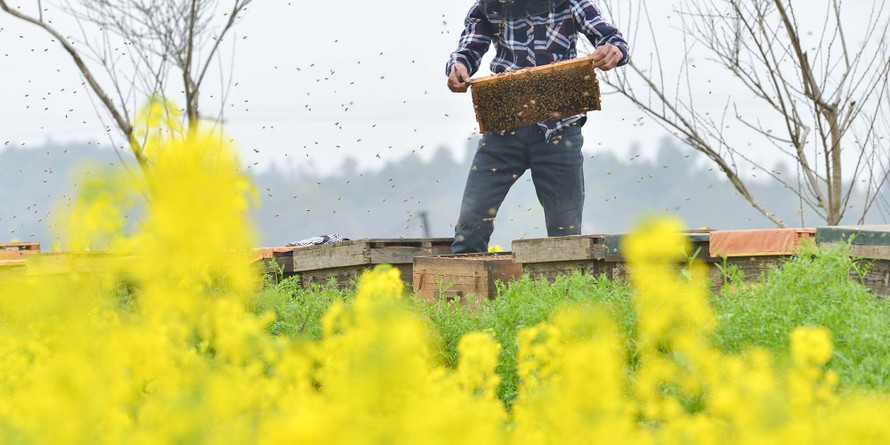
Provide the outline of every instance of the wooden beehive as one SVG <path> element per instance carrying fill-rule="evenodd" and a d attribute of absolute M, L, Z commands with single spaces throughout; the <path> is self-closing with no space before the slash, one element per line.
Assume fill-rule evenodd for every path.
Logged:
<path fill-rule="evenodd" d="M 547 279 L 552 281 L 558 276 L 578 272 L 595 276 L 604 275 L 609 279 L 623 281 L 627 276 L 624 257 L 620 249 L 623 234 L 596 234 L 518 240 L 513 241 L 512 248 L 515 261 L 522 264 L 522 271 L 534 279 Z M 696 260 L 704 262 L 710 266 L 714 264 L 715 259 L 709 255 L 709 232 L 692 231 L 685 234 L 692 245 L 692 255 Z M 709 276 L 713 279 L 716 269 L 709 266 Z"/>
<path fill-rule="evenodd" d="M 460 297 L 462 305 L 472 308 L 480 307 L 485 301 L 496 297 L 498 281 L 506 283 L 521 276 L 521 266 L 513 261 L 513 256 L 509 251 L 499 253 L 488 253 L 447 255 L 432 257 L 418 257 L 414 259 L 413 282 L 417 297 L 430 300 L 445 299 L 452 300 Z"/>
<path fill-rule="evenodd" d="M 0 267 L 6 268 L 9 267 L 18 267 L 23 266 L 27 258 L 40 253 L 40 243 L 34 242 L 28 242 L 26 243 L 0 243 Z"/>
<path fill-rule="evenodd" d="M 521 264 L 523 273 L 527 274 L 534 279 L 544 279 L 553 280 L 560 275 L 567 275 L 577 271 L 585 274 L 596 275 L 606 274 L 611 276 L 611 267 L 607 265 L 605 260 L 607 251 L 604 235 L 579 235 L 572 236 L 514 240 L 512 246 L 515 261 Z"/>
<path fill-rule="evenodd" d="M 857 226 L 819 227 L 816 232 L 816 240 L 820 245 L 838 243 L 849 243 L 851 254 L 864 268 L 867 272 L 860 277 L 857 271 L 853 270 L 850 272 L 851 276 L 873 291 L 880 298 L 890 298 L 890 224 L 881 226 Z"/>
<path fill-rule="evenodd" d="M 379 264 L 390 264 L 399 269 L 404 282 L 410 286 L 413 278 L 412 268 L 414 257 L 449 254 L 453 238 L 419 238 L 415 239 L 368 239 L 352 240 L 334 244 L 300 247 L 293 250 L 293 272 L 299 275 L 304 288 L 314 284 L 324 285 L 333 279 L 338 287 L 346 288 L 365 271 Z"/>
<path fill-rule="evenodd" d="M 541 66 L 522 69 L 477 79 L 471 81 L 472 96 L 478 124 L 481 132 L 499 132 L 530 124 L 577 115 L 588 111 L 601 109 L 599 86 L 592 60 L 588 58 L 579 58 Z"/>
<path fill-rule="evenodd" d="M 718 259 L 718 263 L 721 267 L 734 266 L 742 272 L 746 281 L 757 281 L 774 269 L 779 267 L 796 253 L 802 245 L 812 242 L 816 233 L 815 229 L 804 229 L 790 228 L 783 229 L 731 230 L 727 231 L 719 230 L 711 232 L 710 249 L 711 256 Z M 726 277 L 721 274 L 716 277 L 718 281 L 715 285 L 722 285 Z"/>
<path fill-rule="evenodd" d="M 287 278 L 294 275 L 293 262 L 293 251 L 297 247 L 266 247 L 254 249 L 254 261 L 261 261 L 265 274 L 275 280 L 277 280 L 277 271 L 281 270 L 281 278 Z"/>

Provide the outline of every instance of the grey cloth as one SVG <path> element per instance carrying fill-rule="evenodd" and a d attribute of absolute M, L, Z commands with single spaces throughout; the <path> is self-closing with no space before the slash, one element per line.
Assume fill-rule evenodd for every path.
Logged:
<path fill-rule="evenodd" d="M 329 235 L 315 236 L 287 244 L 287 247 L 302 247 L 309 246 L 330 244 L 334 244 L 349 240 L 349 239 L 336 234 Z"/>

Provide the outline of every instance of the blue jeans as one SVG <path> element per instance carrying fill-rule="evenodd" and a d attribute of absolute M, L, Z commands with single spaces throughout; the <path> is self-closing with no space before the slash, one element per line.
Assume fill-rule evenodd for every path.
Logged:
<path fill-rule="evenodd" d="M 477 150 L 466 183 L 459 217 L 455 230 L 455 239 L 452 246 L 452 253 L 486 252 L 498 210 L 511 186 L 530 168 L 537 196 L 544 210 L 548 236 L 576 235 L 581 233 L 584 192 L 583 157 L 581 151 L 583 140 L 580 125 L 570 126 L 552 135 L 551 141 L 545 141 L 544 130 L 536 125 L 526 125 L 502 134 L 484 134 Z"/>

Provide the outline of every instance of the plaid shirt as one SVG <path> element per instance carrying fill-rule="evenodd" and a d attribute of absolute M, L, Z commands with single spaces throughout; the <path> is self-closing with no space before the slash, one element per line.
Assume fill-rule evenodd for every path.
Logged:
<path fill-rule="evenodd" d="M 451 54 L 446 67 L 446 75 L 450 74 L 452 64 L 459 62 L 466 66 L 471 76 L 478 71 L 483 57 L 493 41 L 496 49 L 496 54 L 489 68 L 495 74 L 523 68 L 544 65 L 577 57 L 576 44 L 579 32 L 583 33 L 596 48 L 607 43 L 617 46 L 624 55 L 618 66 L 626 64 L 629 60 L 629 48 L 621 33 L 613 26 L 605 21 L 593 0 L 567 0 L 548 14 L 504 20 L 498 23 L 491 23 L 477 0 L 468 13 L 457 50 Z M 544 129 L 547 141 L 554 132 L 570 125 L 583 122 L 586 116 L 582 114 L 558 120 L 550 120 L 537 124 Z"/>

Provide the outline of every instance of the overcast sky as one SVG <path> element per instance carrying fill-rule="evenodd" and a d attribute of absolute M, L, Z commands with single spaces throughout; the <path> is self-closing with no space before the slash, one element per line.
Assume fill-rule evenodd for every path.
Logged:
<path fill-rule="evenodd" d="M 348 155 L 354 157 L 364 169 L 407 156 L 430 156 L 438 146 L 449 146 L 462 156 L 468 138 L 477 131 L 470 96 L 450 93 L 445 86 L 444 63 L 455 47 L 470 0 L 408 2 L 256 0 L 236 30 L 234 58 L 233 89 L 225 116 L 228 131 L 236 140 L 250 169 L 265 169 L 273 165 L 330 172 Z M 34 147 L 49 139 L 59 142 L 94 141 L 109 145 L 72 61 L 44 31 L 0 13 L 0 142 Z M 585 130 L 585 151 L 592 155 L 605 148 L 629 156 L 653 156 L 657 141 L 667 134 L 620 95 L 604 96 L 604 111 L 592 113 Z M 647 2 L 666 61 L 677 66 L 680 62 L 680 35 L 671 0 Z M 696 106 L 717 111 L 724 107 L 727 98 L 706 90 L 733 88 L 722 72 L 700 59 L 700 78 L 716 82 L 701 90 Z M 651 36 L 635 37 L 617 18 L 618 25 L 626 29 L 635 57 L 649 57 Z M 821 24 L 818 13 L 801 8 L 803 26 L 817 30 Z M 751 98 L 741 94 L 732 97 L 744 112 L 760 113 Z M 77 30 L 53 9 L 46 14 L 69 33 Z M 203 111 L 212 112 L 219 107 L 205 92 Z M 752 148 L 752 157 L 770 160 L 770 153 Z M 631 153 L 632 142 L 641 142 L 638 152 Z M 232 52 L 227 50 L 223 64 L 226 68 Z M 18 0 L 18 5 L 34 5 L 33 1 Z M 849 14 L 855 17 L 857 1 Z"/>

